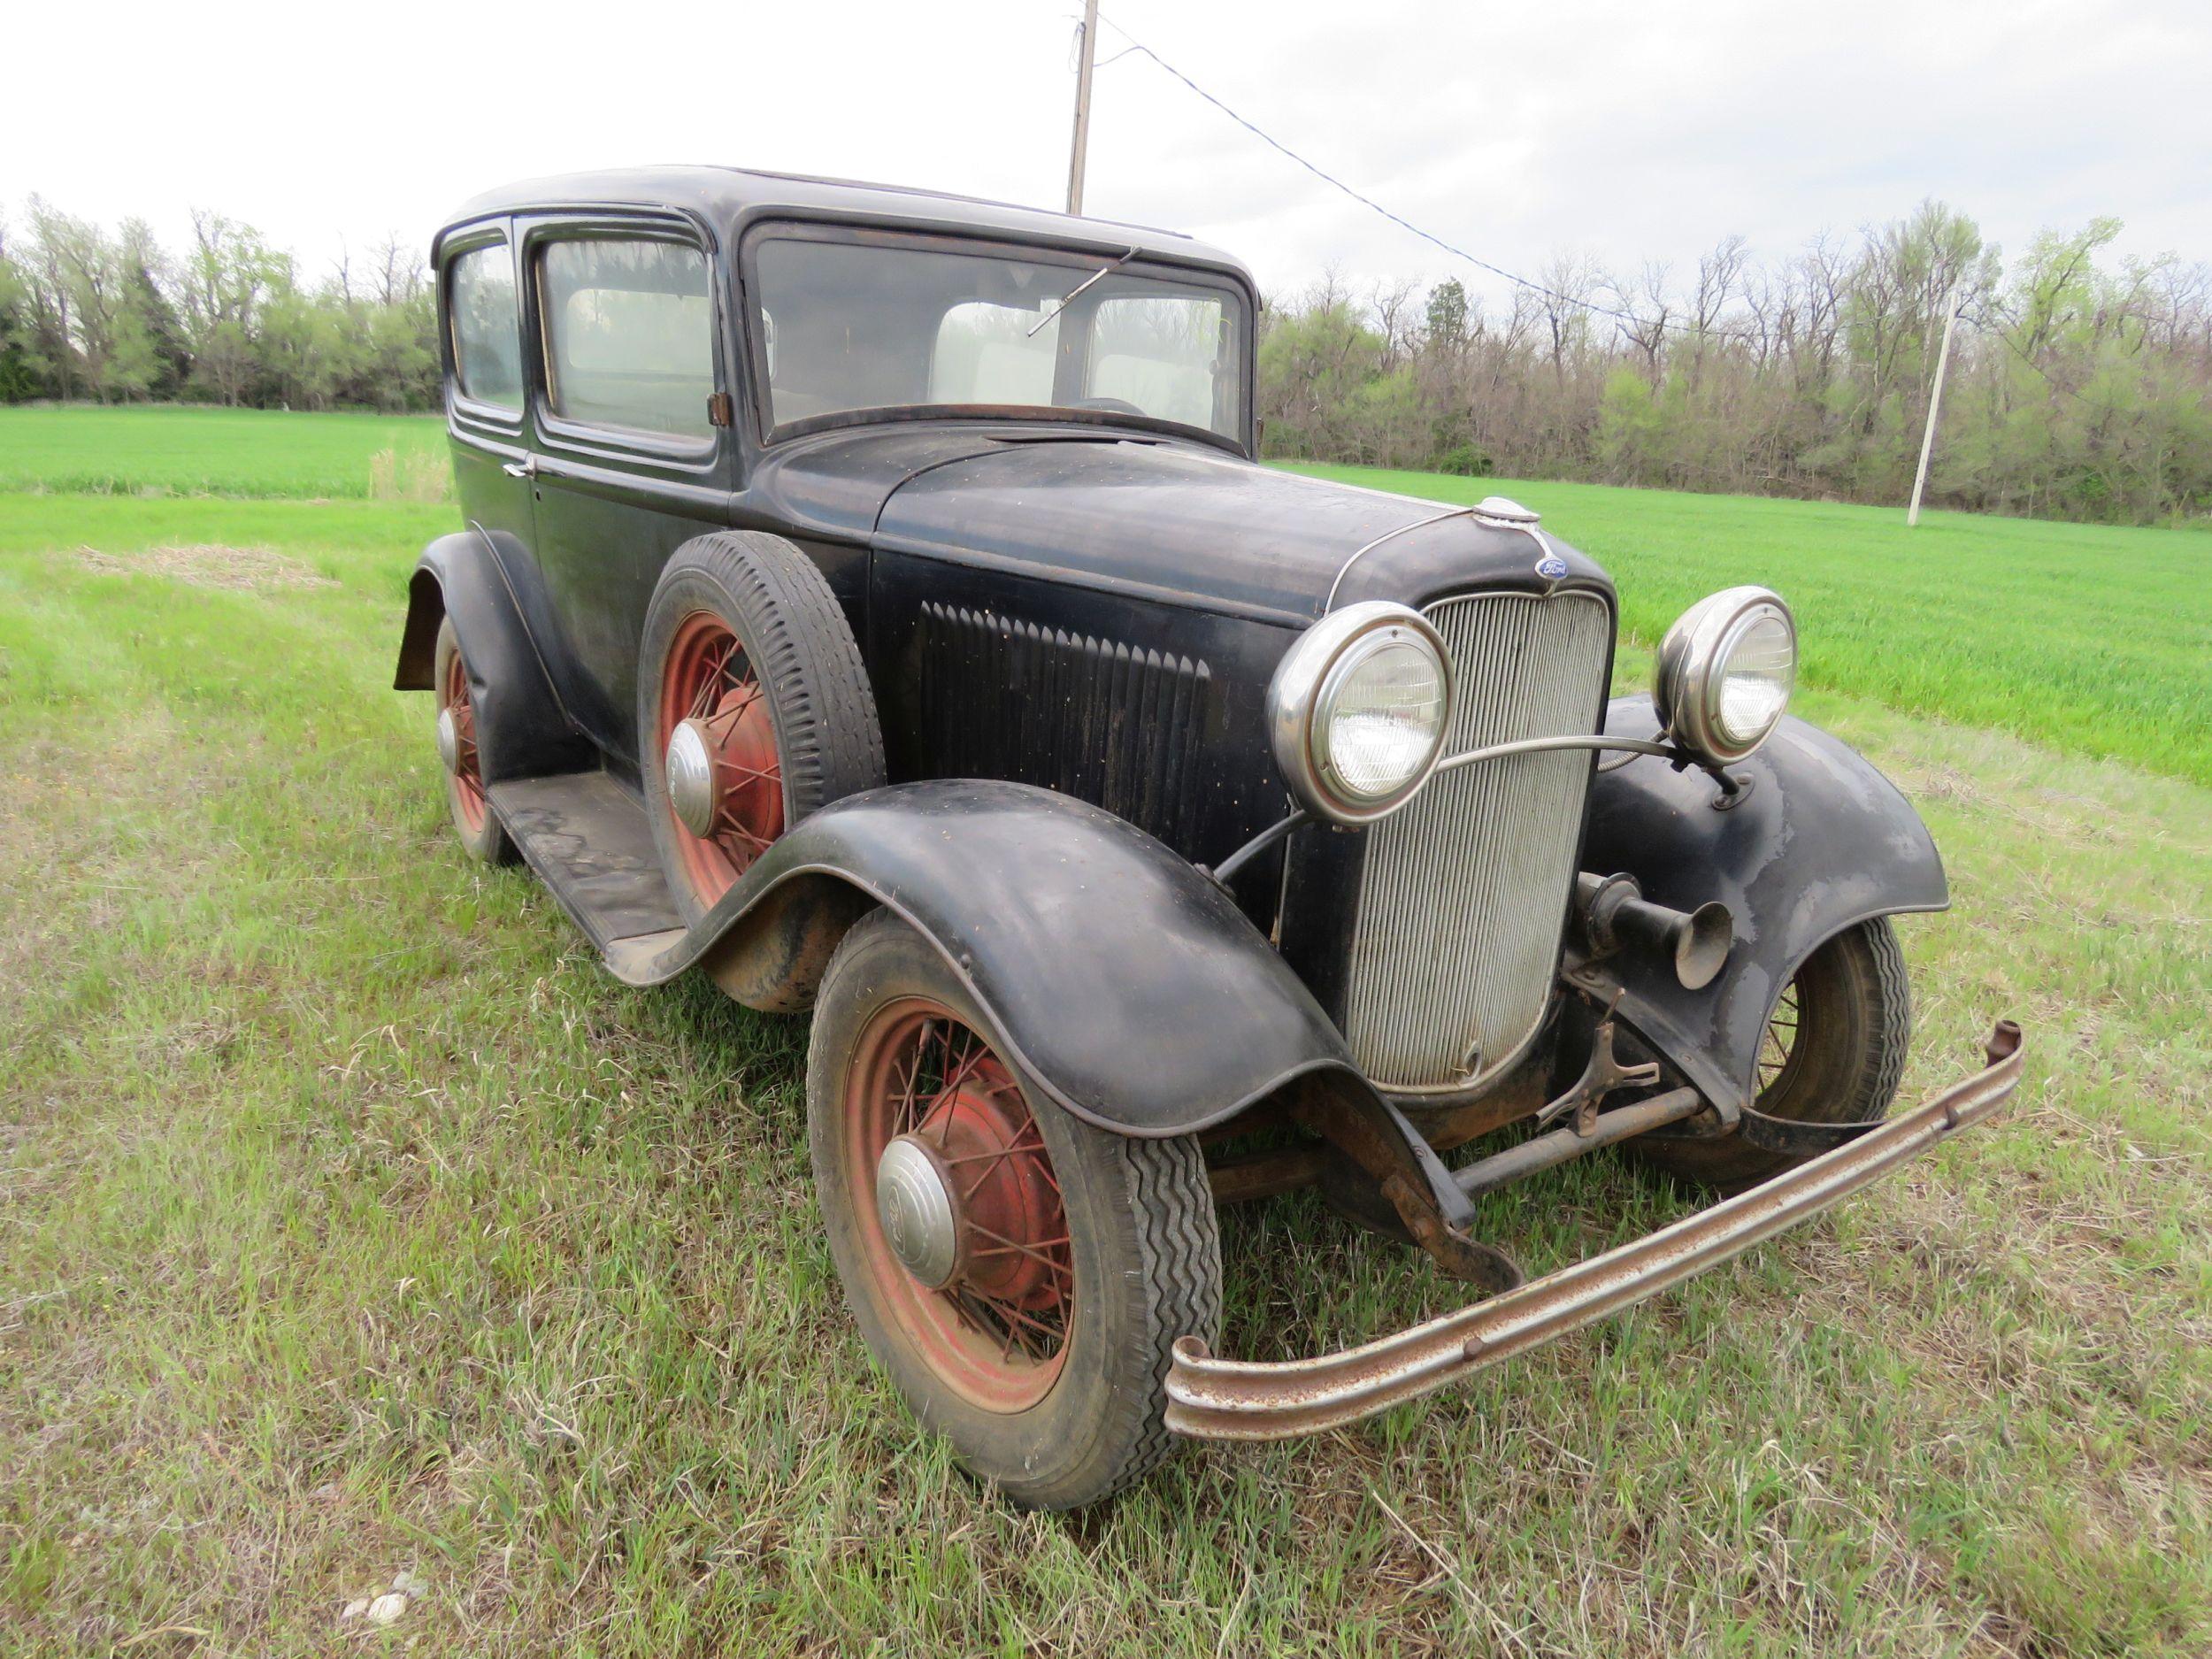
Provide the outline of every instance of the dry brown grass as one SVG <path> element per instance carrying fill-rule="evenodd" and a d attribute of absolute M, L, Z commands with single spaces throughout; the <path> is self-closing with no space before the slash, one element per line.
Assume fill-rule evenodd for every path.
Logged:
<path fill-rule="evenodd" d="M 369 459 L 369 498 L 375 501 L 439 503 L 452 500 L 451 463 L 442 449 L 396 449 L 388 447 L 373 453 Z"/>
<path fill-rule="evenodd" d="M 73 556 L 84 567 L 105 574 L 154 574 L 195 586 L 241 592 L 263 590 L 280 591 L 336 587 L 337 583 L 299 559 L 269 548 L 198 544 L 165 546 L 119 556 L 81 546 Z"/>

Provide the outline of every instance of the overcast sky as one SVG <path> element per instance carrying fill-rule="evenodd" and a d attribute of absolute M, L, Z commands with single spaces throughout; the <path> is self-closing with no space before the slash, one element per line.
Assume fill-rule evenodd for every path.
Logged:
<path fill-rule="evenodd" d="M 1102 34 L 1087 204 L 1092 213 L 1188 230 L 1241 254 L 1271 292 L 1299 288 L 1332 265 L 1357 281 L 1451 274 L 1450 259 L 1328 188 L 1136 53 L 1109 61 L 1136 38 L 1288 146 L 1449 241 L 1532 276 L 1554 253 L 1583 252 L 1624 273 L 1655 257 L 1684 269 L 1720 236 L 1741 232 L 1764 257 L 1903 213 L 1932 194 L 1970 211 L 2009 251 L 2040 229 L 2119 216 L 2126 250 L 2212 259 L 2212 7 L 2203 0 L 1869 1 L 1809 7 L 1776 0 L 1503 6 L 1443 0 L 1214 5 L 1183 0 L 1110 0 Z M 106 222 L 137 213 L 180 241 L 193 204 L 249 220 L 318 271 L 340 249 L 394 232 L 424 243 L 449 206 L 483 187 L 533 173 L 634 162 L 705 160 L 925 185 L 1052 207 L 1064 200 L 1079 0 L 501 4 L 179 5 L 17 8 L 10 23 L 8 93 L 0 103 L 0 206 L 17 215 L 27 193 Z"/>

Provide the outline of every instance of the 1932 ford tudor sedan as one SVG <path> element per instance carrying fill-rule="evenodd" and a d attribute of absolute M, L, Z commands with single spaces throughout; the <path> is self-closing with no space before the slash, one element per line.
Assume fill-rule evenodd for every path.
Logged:
<path fill-rule="evenodd" d="M 807 1128 L 826 1236 L 863 1334 L 903 1396 L 972 1469 L 1028 1504 L 1067 1508 L 1114 1491 L 1187 1436 L 1258 1440 L 1351 1421 L 1633 1302 L 1820 1210 L 1994 1108 L 2017 1081 L 2019 1032 L 2000 1022 L 1981 1072 L 1890 1118 L 1907 1048 L 1909 989 L 1889 916 L 1944 907 L 1947 880 L 1927 832 L 1899 793 L 1849 748 L 1787 715 L 1797 650 L 1792 611 L 1763 588 L 1730 588 L 1690 608 L 1658 649 L 1652 694 L 1612 701 L 1616 597 L 1605 572 L 1509 500 L 1457 510 L 1263 469 L 1255 460 L 1255 288 L 1236 262 L 1181 236 L 931 194 L 708 167 L 541 179 L 478 197 L 435 242 L 450 439 L 466 527 L 430 545 L 413 576 L 396 684 L 431 690 L 453 822 L 474 857 L 528 860 L 624 981 L 643 987 L 695 969 L 755 1009 L 812 1011 Z M 1219 1203 L 1313 1184 L 1345 1216 L 1417 1246 L 1486 1297 L 1353 1350 L 1274 1364 L 1219 1358 Z M 1474 1226 L 1482 1194 L 1569 1157 L 1623 1141 L 1651 1169 L 1735 1194 L 1643 1239 L 1532 1280 Z M 1517 1140 L 1453 1168 L 1439 1154 L 1516 1125 Z"/>

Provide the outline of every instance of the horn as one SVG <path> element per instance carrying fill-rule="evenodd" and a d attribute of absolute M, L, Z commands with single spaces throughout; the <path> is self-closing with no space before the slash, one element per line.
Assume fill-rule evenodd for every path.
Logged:
<path fill-rule="evenodd" d="M 1578 876 L 1577 897 L 1585 932 L 1594 955 L 1602 956 L 1632 948 L 1668 957 L 1677 979 L 1686 989 L 1701 989 L 1718 977 L 1732 946 L 1735 922 L 1726 904 L 1713 900 L 1687 913 L 1645 900 L 1635 879 L 1624 873 L 1604 878 L 1585 872 Z"/>

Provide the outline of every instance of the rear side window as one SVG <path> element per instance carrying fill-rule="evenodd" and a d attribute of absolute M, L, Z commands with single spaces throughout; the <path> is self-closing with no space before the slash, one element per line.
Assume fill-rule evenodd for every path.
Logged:
<path fill-rule="evenodd" d="M 704 256 L 696 249 L 656 241 L 593 239 L 550 242 L 541 256 L 541 295 L 551 406 L 562 418 L 597 425 L 684 437 L 710 437 L 709 400 L 713 391 L 712 317 Z"/>
<path fill-rule="evenodd" d="M 518 302 L 511 250 L 503 242 L 468 252 L 454 261 L 449 285 L 449 303 L 457 380 L 463 394 L 472 400 L 519 411 L 523 400 Z"/>

